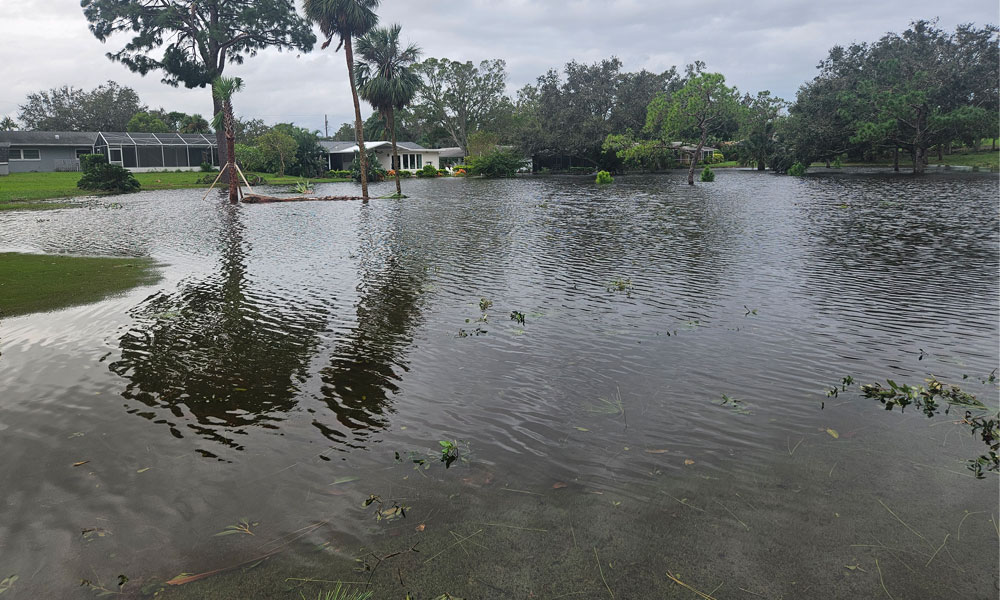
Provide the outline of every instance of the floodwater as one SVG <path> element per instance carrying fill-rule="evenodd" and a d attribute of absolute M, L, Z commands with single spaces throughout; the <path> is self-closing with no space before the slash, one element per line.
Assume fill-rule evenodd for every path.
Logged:
<path fill-rule="evenodd" d="M 619 599 L 996 598 L 998 593 L 998 477 L 978 480 L 966 464 L 987 449 L 960 421 L 963 408 L 929 418 L 915 408 L 889 411 L 858 393 L 857 382 L 921 383 L 932 376 L 974 394 L 996 412 L 999 390 L 987 377 L 998 365 L 998 200 L 996 175 L 944 173 L 919 177 L 855 171 L 817 173 L 801 178 L 720 169 L 715 183 L 688 187 L 682 174 L 621 178 L 601 188 L 585 178 L 405 181 L 408 199 L 231 207 L 191 189 L 90 200 L 83 209 L 0 214 L 0 250 L 152 257 L 163 265 L 161 282 L 96 304 L 0 321 L 0 581 L 1 598 L 91 598 L 108 590 L 127 598 L 313 598 L 343 582 L 369 583 L 377 598 Z M 445 466 L 441 440 L 455 442 L 458 459 Z M 329 184 L 316 193 L 351 194 L 352 184 Z M 827 393 L 849 375 L 857 383 L 834 396 Z"/>

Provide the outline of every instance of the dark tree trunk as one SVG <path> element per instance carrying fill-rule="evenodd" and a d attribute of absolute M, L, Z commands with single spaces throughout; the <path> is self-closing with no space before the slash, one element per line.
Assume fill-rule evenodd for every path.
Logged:
<path fill-rule="evenodd" d="M 913 172 L 916 174 L 921 174 L 925 172 L 926 158 L 926 148 L 919 144 L 916 144 L 914 151 L 914 163 Z"/>
<path fill-rule="evenodd" d="M 697 165 L 698 158 L 700 157 L 702 150 L 706 142 L 707 132 L 706 128 L 702 126 L 699 142 L 695 151 L 691 158 L 688 173 L 688 185 L 694 185 L 694 172 Z"/>
<path fill-rule="evenodd" d="M 360 176 L 363 202 L 368 202 L 369 197 L 367 176 L 368 174 L 368 159 L 364 145 L 363 132 L 363 124 L 354 73 L 353 48 L 351 36 L 344 38 L 344 45 L 350 83 L 355 113 L 356 123 L 355 121 L 356 137 L 359 150 L 359 159 L 361 171 Z"/>
<path fill-rule="evenodd" d="M 766 169 L 766 165 L 764 160 L 760 160 L 757 164 L 757 170 L 759 171 L 763 171 Z"/>
<path fill-rule="evenodd" d="M 832 168 L 830 159 L 826 157 L 825 162 L 825 168 L 829 169 Z"/>
<path fill-rule="evenodd" d="M 390 130 L 392 149 L 392 155 L 391 162 L 395 177 L 396 192 L 397 196 L 402 196 L 399 170 L 400 164 L 397 146 L 397 138 L 394 123 L 394 112 L 391 107 L 387 112 L 387 123 Z"/>
<path fill-rule="evenodd" d="M 898 173 L 899 170 L 899 148 L 894 146 L 893 157 L 893 170 Z"/>
<path fill-rule="evenodd" d="M 938 158 L 939 162 L 943 162 L 943 149 L 942 144 L 938 144 L 937 150 Z"/>
<path fill-rule="evenodd" d="M 228 163 L 229 156 L 225 128 L 223 127 L 215 132 L 216 141 L 219 158 L 218 166 L 221 170 L 224 165 Z M 217 98 L 213 91 L 213 116 L 223 112 L 223 103 Z M 222 174 L 220 181 L 225 184 L 229 184 L 229 174 L 228 170 Z M 212 163 L 211 156 L 208 162 Z"/>

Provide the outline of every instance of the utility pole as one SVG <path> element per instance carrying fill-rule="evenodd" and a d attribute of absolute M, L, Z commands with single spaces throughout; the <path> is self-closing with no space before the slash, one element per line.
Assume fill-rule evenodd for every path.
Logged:
<path fill-rule="evenodd" d="M 329 128 L 328 115 L 324 114 L 325 128 L 325 137 L 329 139 Z"/>

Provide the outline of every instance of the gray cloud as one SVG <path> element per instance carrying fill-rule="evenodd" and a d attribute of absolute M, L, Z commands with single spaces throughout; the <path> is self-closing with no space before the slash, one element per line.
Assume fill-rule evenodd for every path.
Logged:
<path fill-rule="evenodd" d="M 880 2 L 842 0 L 833 6 L 824 3 L 781 0 L 702 0 L 698 2 L 618 0 L 571 0 L 565 3 L 539 0 L 469 0 L 459 3 L 430 0 L 420 3 L 385 2 L 379 12 L 383 23 L 401 22 L 405 37 L 423 47 L 424 55 L 476 61 L 501 57 L 507 62 L 512 92 L 551 68 L 561 69 L 570 59 L 588 63 L 616 54 L 630 71 L 643 68 L 658 71 L 700 60 L 726 76 L 729 83 L 751 92 L 767 89 L 787 99 L 793 98 L 798 86 L 815 76 L 815 66 L 833 45 L 875 40 L 887 31 L 902 31 L 912 19 L 940 17 L 941 26 L 949 29 L 962 22 L 997 23 L 997 5 L 979 0 L 892 0 Z M 142 78 L 105 58 L 104 53 L 125 43 L 124 37 L 113 38 L 104 46 L 91 35 L 77 0 L 4 0 L 0 15 L 0 39 L 5 40 L 5 59 L 0 62 L 0 115 L 14 115 L 28 93 L 66 84 L 89 89 L 109 79 L 133 87 L 150 106 L 209 115 L 212 107 L 208 90 L 166 87 L 155 73 Z M 236 99 L 237 113 L 271 122 L 287 121 L 322 130 L 324 114 L 329 116 L 331 131 L 353 115 L 343 53 L 317 50 L 306 55 L 266 51 L 242 65 L 230 65 L 226 74 L 243 76 L 247 89 Z"/>

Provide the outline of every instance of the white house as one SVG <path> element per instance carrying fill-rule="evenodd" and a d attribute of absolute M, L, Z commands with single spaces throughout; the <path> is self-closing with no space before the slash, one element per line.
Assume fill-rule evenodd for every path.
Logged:
<path fill-rule="evenodd" d="M 417 171 L 429 164 L 440 168 L 439 150 L 424 148 L 418 144 L 411 142 L 397 142 L 397 147 L 401 169 L 413 172 Z M 359 150 L 356 142 L 320 141 L 321 146 L 325 147 L 328 170 L 348 170 Z M 366 151 L 374 151 L 381 167 L 387 171 L 392 169 L 392 146 L 390 141 L 365 141 Z"/>

